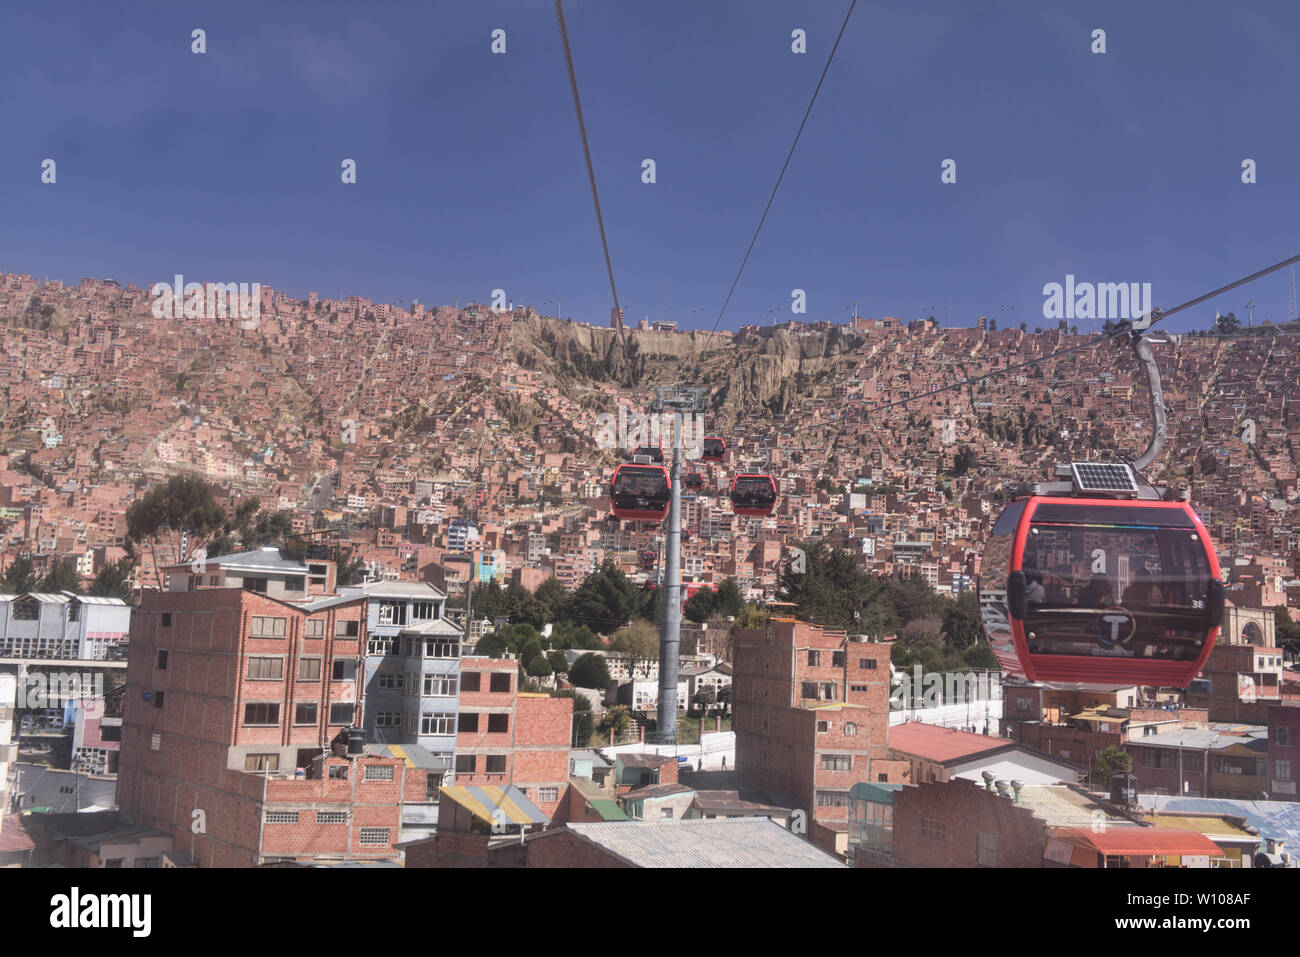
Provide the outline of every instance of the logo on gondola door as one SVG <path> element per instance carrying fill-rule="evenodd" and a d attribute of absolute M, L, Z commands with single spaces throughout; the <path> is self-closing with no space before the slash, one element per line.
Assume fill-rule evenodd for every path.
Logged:
<path fill-rule="evenodd" d="M 1107 563 L 1105 550 L 1101 549 L 1095 549 L 1092 553 L 1092 562 L 1091 569 L 1092 573 L 1102 575 L 1106 574 Z"/>
<path fill-rule="evenodd" d="M 1097 618 L 1097 640 L 1105 648 L 1111 648 L 1117 645 L 1124 646 L 1131 640 L 1136 630 L 1136 622 L 1123 608 L 1109 609 Z M 1120 634 L 1126 631 L 1122 638 Z"/>

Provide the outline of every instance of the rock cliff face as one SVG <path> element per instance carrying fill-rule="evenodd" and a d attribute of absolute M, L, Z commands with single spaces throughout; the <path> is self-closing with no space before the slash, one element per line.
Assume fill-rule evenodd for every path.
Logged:
<path fill-rule="evenodd" d="M 780 328 L 735 337 L 704 332 L 668 333 L 593 328 L 553 319 L 538 318 L 515 323 L 510 344 L 516 361 L 523 367 L 545 372 L 576 385 L 609 384 L 638 391 L 655 385 L 700 384 L 709 390 L 711 409 L 733 419 L 743 409 L 752 414 L 761 408 L 780 415 L 790 411 L 800 398 L 828 394 L 836 373 L 849 363 L 847 357 L 864 344 L 861 338 L 842 329 L 796 334 Z"/>

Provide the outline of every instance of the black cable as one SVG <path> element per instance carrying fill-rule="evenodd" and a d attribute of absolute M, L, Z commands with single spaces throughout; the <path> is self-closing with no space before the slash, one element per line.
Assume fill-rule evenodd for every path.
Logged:
<path fill-rule="evenodd" d="M 583 148 L 587 172 L 592 193 L 602 246 L 613 298 L 615 311 L 620 309 L 599 199 L 586 129 L 585 125 L 562 5 L 562 0 L 553 0 L 558 25 Z"/>
<path fill-rule="evenodd" d="M 852 0 L 822 73 L 776 182 L 770 195 L 757 227 L 713 327 L 705 341 L 705 346 L 701 351 L 701 355 L 705 354 L 710 339 L 714 335 L 737 286 L 769 212 L 811 112 L 857 2 Z"/>
<path fill-rule="evenodd" d="M 1123 320 L 1118 323 L 1098 341 L 1056 350 L 1044 356 L 973 378 L 966 379 L 937 388 L 913 397 L 864 410 L 863 415 L 882 411 L 1018 370 L 1036 365 L 1056 357 L 1095 347 L 1103 342 L 1124 334 L 1137 335 L 1172 315 L 1233 289 L 1300 261 L 1299 254 L 1189 301 L 1167 310 L 1153 309 L 1149 314 L 1152 318 L 1144 329 L 1135 327 L 1131 320 Z"/>

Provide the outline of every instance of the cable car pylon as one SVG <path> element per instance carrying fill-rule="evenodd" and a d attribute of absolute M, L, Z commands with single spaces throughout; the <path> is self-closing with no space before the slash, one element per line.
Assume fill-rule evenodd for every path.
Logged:
<path fill-rule="evenodd" d="M 676 744 L 678 724 L 678 687 L 681 609 L 681 501 L 683 442 L 686 416 L 705 412 L 703 388 L 676 386 L 654 388 L 656 397 L 652 404 L 652 411 L 674 413 L 670 483 L 671 492 L 665 541 L 665 557 L 663 567 L 663 602 L 661 618 L 657 726 L 653 739 L 659 744 Z"/>

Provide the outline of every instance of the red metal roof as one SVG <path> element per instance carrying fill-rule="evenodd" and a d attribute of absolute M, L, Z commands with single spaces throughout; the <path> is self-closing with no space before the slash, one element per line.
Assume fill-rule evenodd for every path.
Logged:
<path fill-rule="evenodd" d="M 939 762 L 974 755 L 1014 743 L 1009 739 L 918 722 L 908 722 L 888 728 L 888 747 L 902 753 Z"/>
<path fill-rule="evenodd" d="M 1135 855 L 1142 856 L 1167 856 L 1196 855 L 1225 856 L 1224 851 L 1205 835 L 1177 828 L 1159 827 L 1110 827 L 1098 832 L 1085 828 L 1063 829 L 1054 836 L 1075 844 L 1090 847 L 1103 854 L 1111 856 Z"/>

